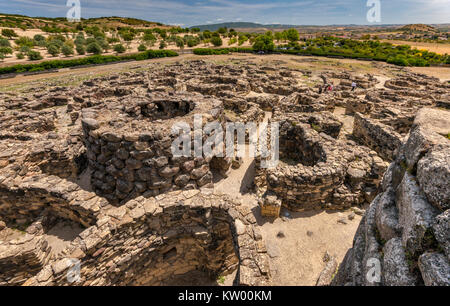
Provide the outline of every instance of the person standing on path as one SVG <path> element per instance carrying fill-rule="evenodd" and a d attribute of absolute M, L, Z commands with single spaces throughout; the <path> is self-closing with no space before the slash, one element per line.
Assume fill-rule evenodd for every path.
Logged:
<path fill-rule="evenodd" d="M 356 89 L 357 85 L 357 84 L 354 80 L 351 85 L 352 89 L 350 90 L 353 91 Z"/>

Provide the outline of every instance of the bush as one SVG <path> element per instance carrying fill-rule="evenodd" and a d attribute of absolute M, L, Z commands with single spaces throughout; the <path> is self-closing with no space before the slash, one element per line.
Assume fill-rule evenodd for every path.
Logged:
<path fill-rule="evenodd" d="M 31 49 L 31 48 L 27 46 L 23 46 L 21 47 L 20 47 L 19 51 L 23 53 L 27 53 L 32 50 Z"/>
<path fill-rule="evenodd" d="M 127 50 L 125 48 L 122 44 L 118 44 L 113 47 L 115 48 L 113 48 L 116 53 L 123 53 Z"/>
<path fill-rule="evenodd" d="M 34 34 L 33 40 L 37 42 L 40 41 L 45 41 L 45 37 L 43 35 L 37 34 L 35 36 Z"/>
<path fill-rule="evenodd" d="M 138 46 L 138 51 L 142 52 L 145 51 L 147 50 L 145 49 L 147 49 L 145 45 L 142 44 Z"/>
<path fill-rule="evenodd" d="M 29 60 L 33 61 L 36 60 L 41 60 L 43 58 L 41 54 L 39 53 L 41 52 L 35 51 L 30 51 L 29 53 L 28 51 L 28 56 Z"/>
<path fill-rule="evenodd" d="M 408 66 L 408 62 L 406 58 L 400 55 L 396 55 L 398 56 L 388 58 L 387 61 L 387 63 L 389 63 L 401 66 Z"/>
<path fill-rule="evenodd" d="M 203 48 L 197 48 L 193 50 L 193 53 L 197 55 L 214 55 L 227 54 L 230 52 L 229 50 L 225 48 L 221 49 Z"/>
<path fill-rule="evenodd" d="M 189 39 L 187 42 L 188 47 L 192 48 L 193 47 L 197 45 L 198 43 L 197 41 L 193 39 Z"/>
<path fill-rule="evenodd" d="M 62 52 L 66 57 L 74 54 L 73 46 L 72 48 L 70 45 L 66 44 L 64 44 L 61 50 Z"/>
<path fill-rule="evenodd" d="M 55 44 L 49 44 L 47 48 L 48 53 L 52 55 L 54 57 L 55 57 L 60 54 L 60 48 Z"/>
<path fill-rule="evenodd" d="M 2 38 L 0 40 L 0 47 L 11 47 L 11 45 L 8 39 Z"/>
<path fill-rule="evenodd" d="M 8 47 L 0 47 L 0 53 L 4 54 L 4 55 L 8 54 L 12 54 L 13 52 L 12 48 Z"/>
<path fill-rule="evenodd" d="M 259 51 L 270 52 L 274 50 L 275 48 L 275 46 L 273 42 L 273 37 L 269 35 L 261 35 L 256 38 L 254 43 L 253 46 L 254 51 Z"/>
<path fill-rule="evenodd" d="M 167 46 L 165 41 L 161 41 L 159 46 L 159 50 L 160 48 L 161 50 L 165 48 Z"/>
<path fill-rule="evenodd" d="M 25 55 L 21 52 L 20 52 L 16 54 L 17 59 L 24 59 L 25 57 Z"/>
<path fill-rule="evenodd" d="M 215 36 L 211 38 L 211 43 L 216 47 L 222 46 L 223 42 L 221 38 L 217 36 Z"/>
<path fill-rule="evenodd" d="M 10 29 L 2 29 L 1 34 L 4 36 L 10 38 L 19 36 L 15 33 L 15 31 L 11 29 Z"/>
<path fill-rule="evenodd" d="M 88 44 L 86 50 L 89 54 L 90 53 L 97 55 L 102 53 L 102 47 L 96 42 L 92 42 Z"/>
<path fill-rule="evenodd" d="M 80 55 L 84 55 L 86 53 L 86 49 L 85 48 L 82 44 L 78 44 L 77 46 L 76 44 L 76 52 Z"/>
<path fill-rule="evenodd" d="M 34 40 L 30 38 L 23 36 L 15 40 L 15 44 L 22 47 L 22 46 L 26 46 L 32 48 L 34 45 Z"/>

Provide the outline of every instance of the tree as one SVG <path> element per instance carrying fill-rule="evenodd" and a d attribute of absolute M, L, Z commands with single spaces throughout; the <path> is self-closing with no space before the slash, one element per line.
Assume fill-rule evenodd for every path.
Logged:
<path fill-rule="evenodd" d="M 19 46 L 27 46 L 31 48 L 34 46 L 34 42 L 33 39 L 23 36 L 22 36 L 15 40 L 15 44 Z"/>
<path fill-rule="evenodd" d="M 254 51 L 262 51 L 269 52 L 274 50 L 275 46 L 273 42 L 273 37 L 269 35 L 261 35 L 256 38 L 254 43 L 253 46 Z"/>
<path fill-rule="evenodd" d="M 209 30 L 205 30 L 203 33 L 203 37 L 206 39 L 208 39 L 212 37 L 212 35 L 210 31 Z"/>
<path fill-rule="evenodd" d="M 35 36 L 34 34 L 33 40 L 37 42 L 40 41 L 45 41 L 45 37 L 43 35 L 37 34 Z"/>
<path fill-rule="evenodd" d="M 35 51 L 30 51 L 28 54 L 28 56 L 29 60 L 33 61 L 35 60 L 39 60 L 43 58 L 41 54 L 39 53 L 41 52 Z"/>
<path fill-rule="evenodd" d="M 165 46 L 167 46 L 165 41 L 163 40 L 160 42 L 159 49 L 163 49 L 167 47 Z"/>
<path fill-rule="evenodd" d="M 180 49 L 184 49 L 184 40 L 182 38 L 178 37 L 176 39 L 176 46 L 180 48 Z"/>
<path fill-rule="evenodd" d="M 10 29 L 2 29 L 1 33 L 2 35 L 11 39 L 12 37 L 16 37 L 18 36 L 15 32 L 14 30 Z"/>
<path fill-rule="evenodd" d="M 221 38 L 216 36 L 215 36 L 211 38 L 211 43 L 216 47 L 222 46 L 223 42 Z"/>
<path fill-rule="evenodd" d="M 228 31 L 226 27 L 221 27 L 216 31 L 222 35 L 227 33 Z"/>
<path fill-rule="evenodd" d="M 238 45 L 240 46 L 245 43 L 248 39 L 248 37 L 244 35 L 240 35 L 238 38 Z"/>
<path fill-rule="evenodd" d="M 64 44 L 61 50 L 63 54 L 67 57 L 74 54 L 74 52 L 73 47 L 67 44 Z"/>
<path fill-rule="evenodd" d="M 118 44 L 114 46 L 114 51 L 117 53 L 123 53 L 127 50 L 125 48 L 122 44 Z"/>
<path fill-rule="evenodd" d="M 300 38 L 298 31 L 295 29 L 290 29 L 286 31 L 286 37 L 289 41 L 294 42 L 298 41 Z"/>
<path fill-rule="evenodd" d="M 89 53 L 96 54 L 100 54 L 102 53 L 102 49 L 100 45 L 96 42 L 92 42 L 87 46 L 86 51 Z"/>
<path fill-rule="evenodd" d="M 12 54 L 13 52 L 12 48 L 8 47 L 0 47 L 0 53 L 4 54 L 4 55 L 8 54 Z"/>
<path fill-rule="evenodd" d="M 283 38 L 282 32 L 277 32 L 274 34 L 274 38 L 275 38 L 277 42 L 280 42 Z"/>
<path fill-rule="evenodd" d="M 2 38 L 0 38 L 0 47 L 11 47 L 11 45 L 8 39 Z"/>
<path fill-rule="evenodd" d="M 126 33 L 122 33 L 121 35 L 123 39 L 127 42 L 131 42 L 134 38 L 134 34 L 130 32 L 124 32 Z"/>
<path fill-rule="evenodd" d="M 79 55 L 84 55 L 86 52 L 86 50 L 84 46 L 85 45 L 79 44 L 76 45 L 76 50 Z"/>
<path fill-rule="evenodd" d="M 145 49 L 147 49 L 145 45 L 142 44 L 138 46 L 138 51 L 142 52 L 145 51 L 147 50 Z"/>
<path fill-rule="evenodd" d="M 143 35 L 142 40 L 146 42 L 156 41 L 157 40 L 155 36 L 151 33 L 147 33 Z"/>
<path fill-rule="evenodd" d="M 48 53 L 50 54 L 54 57 L 58 55 L 59 55 L 60 51 L 59 47 L 55 44 L 49 44 L 47 48 Z"/>

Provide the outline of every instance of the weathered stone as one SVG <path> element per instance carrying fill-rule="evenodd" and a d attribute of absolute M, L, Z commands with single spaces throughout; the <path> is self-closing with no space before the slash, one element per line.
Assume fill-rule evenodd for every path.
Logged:
<path fill-rule="evenodd" d="M 440 253 L 425 253 L 420 256 L 418 262 L 419 266 L 425 285 L 430 286 L 450 286 L 450 267 L 448 259 Z"/>
<path fill-rule="evenodd" d="M 402 243 L 401 238 L 391 238 L 385 245 L 383 249 L 383 267 L 384 271 L 385 285 L 392 286 L 413 286 L 418 284 L 418 280 L 416 276 L 411 273 Z"/>

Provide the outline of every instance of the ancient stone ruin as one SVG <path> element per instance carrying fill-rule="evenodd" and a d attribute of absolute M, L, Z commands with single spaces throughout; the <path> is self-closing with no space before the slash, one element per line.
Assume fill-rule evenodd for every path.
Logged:
<path fill-rule="evenodd" d="M 259 65 L 240 59 L 231 65 L 194 60 L 164 64 L 154 63 L 128 71 L 89 79 L 72 86 L 37 86 L 19 93 L 0 93 L 0 285 L 169 285 L 196 271 L 210 282 L 220 276 L 231 276 L 234 285 L 272 285 L 271 263 L 257 217 L 267 221 L 279 217 L 282 209 L 291 211 L 363 209 L 368 206 L 353 243 L 336 274 L 332 264 L 320 275 L 318 285 L 450 285 L 448 216 L 450 183 L 449 154 L 449 85 L 436 79 L 404 71 L 397 76 L 382 83 L 373 75 L 355 75 L 345 72 L 322 72 L 312 77 L 312 72 L 276 65 Z M 190 127 L 191 151 L 195 150 L 195 137 L 209 122 L 218 122 L 222 127 L 231 122 L 279 123 L 279 163 L 273 168 L 260 167 L 268 156 L 259 155 L 254 158 L 254 177 L 247 191 L 255 196 L 259 205 L 257 210 L 232 196 L 215 191 L 215 185 L 243 165 L 242 157 L 206 156 L 175 156 L 171 148 L 178 135 L 172 128 L 179 121 Z M 381 276 L 378 282 L 370 282 L 366 276 L 373 258 L 380 262 Z M 319 86 L 334 79 L 336 86 L 332 92 L 319 93 Z M 81 277 L 72 283 L 69 277 L 78 263 Z M 350 91 L 352 80 L 358 80 L 359 89 Z M 301 79 L 314 79 L 316 85 L 306 85 Z M 202 117 L 200 127 L 193 124 L 197 115 Z M 244 139 L 249 145 L 249 133 Z"/>

